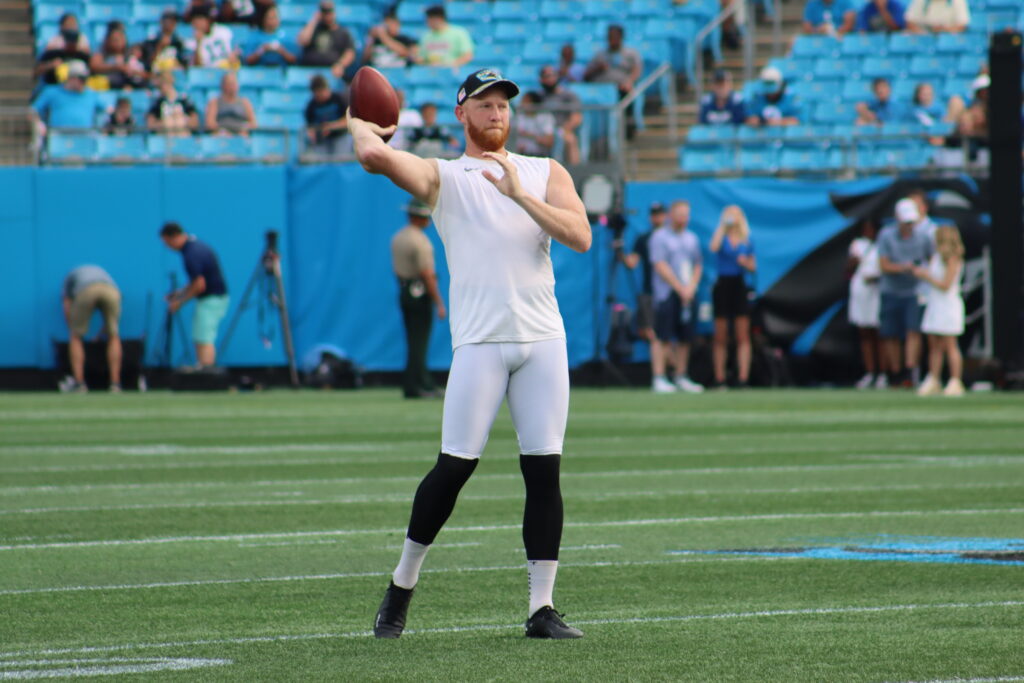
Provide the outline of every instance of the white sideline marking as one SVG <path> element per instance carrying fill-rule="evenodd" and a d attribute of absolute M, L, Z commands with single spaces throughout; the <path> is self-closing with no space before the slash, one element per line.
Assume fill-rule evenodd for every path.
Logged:
<path fill-rule="evenodd" d="M 8 660 L 0 659 L 0 680 L 23 680 L 45 678 L 57 678 L 146 673 L 168 671 L 180 671 L 228 665 L 232 664 L 233 660 L 219 659 L 177 658 L 137 658 L 70 659 Z M 62 668 L 19 668 L 22 667 L 44 667 L 56 665 L 73 665 Z"/>
<path fill-rule="evenodd" d="M 1022 488 L 1024 484 L 1003 481 L 960 484 L 919 484 L 835 487 L 796 487 L 753 489 L 690 489 L 646 490 L 575 494 L 568 492 L 564 494 L 567 499 L 579 497 L 591 501 L 609 500 L 626 497 L 658 497 L 714 495 L 771 495 L 819 493 L 949 490 L 1001 488 Z M 26 508 L 20 509 L 0 509 L 0 515 L 39 514 L 74 512 L 99 512 L 168 509 L 194 509 L 217 508 L 297 506 L 400 502 L 407 503 L 411 500 L 412 491 L 403 493 L 349 496 L 319 499 L 260 500 L 248 501 L 219 501 L 176 503 L 128 504 L 118 505 Z M 522 499 L 522 493 L 517 494 L 469 495 L 460 496 L 460 500 L 491 501 Z M 293 492 L 286 495 L 304 495 L 300 492 Z"/>
<path fill-rule="evenodd" d="M 760 466 L 612 470 L 585 472 L 563 472 L 561 476 L 565 479 L 640 476 L 709 475 L 751 473 L 776 473 L 866 470 L 871 471 L 933 468 L 937 466 L 960 468 L 1000 465 L 1024 466 L 1024 458 L 966 459 L 962 461 L 879 463 L 859 463 L 824 465 L 794 465 Z M 288 480 L 159 482 L 114 484 L 50 485 L 0 487 L 0 495 L 49 492 L 70 492 L 130 490 L 295 486 L 325 484 L 354 484 L 421 481 L 423 474 L 406 476 L 299 479 Z M 494 480 L 521 479 L 518 473 L 497 474 L 476 474 L 474 480 Z"/>
<path fill-rule="evenodd" d="M 4 590 L 0 591 L 0 596 L 94 591 L 132 590 L 223 585 L 228 585 L 331 580 L 391 576 L 392 571 L 373 571 L 309 575 L 229 579 L 221 579 L 92 586 L 68 586 Z M 804 558 L 784 556 L 713 556 L 706 556 L 644 561 L 598 561 L 586 563 L 561 563 L 561 568 L 595 568 L 633 566 L 650 566 L 672 564 L 707 563 L 723 561 L 750 562 L 795 560 Z M 430 568 L 421 570 L 421 574 L 439 574 L 523 570 L 524 564 L 480 567 Z M 449 548 L 461 544 L 447 544 Z"/>
<path fill-rule="evenodd" d="M 815 513 L 771 513 L 765 514 L 658 518 L 565 523 L 565 527 L 588 528 L 645 526 L 697 523 L 709 523 L 743 521 L 771 521 L 793 519 L 830 519 L 905 516 L 1011 514 L 1024 513 L 1024 508 L 993 508 L 987 509 L 888 510 Z M 404 533 L 406 528 L 384 529 L 347 529 L 192 536 L 155 537 L 136 539 L 118 539 L 87 541 L 75 541 L 33 544 L 1 545 L 1 551 L 152 545 L 189 542 L 236 542 L 275 538 L 301 538 Z M 520 530 L 520 524 L 502 524 L 498 525 L 476 525 L 445 528 L 451 532 L 482 532 L 512 530 Z"/>
<path fill-rule="evenodd" d="M 1024 607 L 1023 601 L 992 601 L 994 602 L 917 604 L 796 609 L 653 617 L 587 619 L 571 621 L 574 625 L 591 626 L 634 624 L 641 625 L 716 620 L 751 619 L 796 616 L 814 616 L 838 614 L 882 613 L 886 612 L 946 609 L 982 609 L 996 607 Z M 271 643 L 339 638 L 363 638 L 372 637 L 372 630 L 347 632 L 243 637 L 155 643 L 132 643 L 119 645 L 27 651 L 0 656 L 16 656 L 127 651 L 166 648 L 199 647 L 213 645 L 237 645 L 255 643 Z M 522 629 L 522 623 L 510 624 L 483 624 L 468 626 L 447 627 L 405 630 L 406 635 L 440 634 Z"/>

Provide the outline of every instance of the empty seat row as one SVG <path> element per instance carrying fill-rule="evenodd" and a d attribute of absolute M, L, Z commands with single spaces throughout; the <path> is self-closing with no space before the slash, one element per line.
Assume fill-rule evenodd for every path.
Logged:
<path fill-rule="evenodd" d="M 159 161 L 171 159 L 281 162 L 294 157 L 297 138 L 290 139 L 283 133 L 254 133 L 251 138 L 206 135 L 195 137 L 172 137 L 138 134 L 118 136 L 52 132 L 47 138 L 47 154 L 51 161 L 67 162 L 107 160 L 132 162 Z"/>
<path fill-rule="evenodd" d="M 686 173 L 700 175 L 733 173 L 740 170 L 746 173 L 773 173 L 781 171 L 812 172 L 838 171 L 849 168 L 868 171 L 880 171 L 919 168 L 929 165 L 934 153 L 934 148 L 921 144 L 895 143 L 888 144 L 839 146 L 773 145 L 745 145 L 738 147 L 685 147 L 680 150 L 681 168 Z"/>

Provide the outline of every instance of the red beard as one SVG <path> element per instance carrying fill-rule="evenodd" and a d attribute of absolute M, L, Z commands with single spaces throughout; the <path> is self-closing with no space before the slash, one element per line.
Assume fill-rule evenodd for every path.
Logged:
<path fill-rule="evenodd" d="M 491 152 L 497 152 L 503 148 L 510 134 L 510 127 L 506 126 L 500 130 L 493 128 L 484 129 L 475 127 L 471 122 L 467 122 L 467 133 L 470 138 L 481 150 Z"/>

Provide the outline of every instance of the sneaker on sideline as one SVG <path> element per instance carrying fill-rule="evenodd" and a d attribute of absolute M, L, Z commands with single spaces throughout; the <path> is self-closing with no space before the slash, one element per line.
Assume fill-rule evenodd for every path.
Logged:
<path fill-rule="evenodd" d="M 918 396 L 927 396 L 938 395 L 942 390 L 940 382 L 933 375 L 928 374 L 918 388 L 917 393 Z"/>
<path fill-rule="evenodd" d="M 881 390 L 888 389 L 889 383 L 887 374 L 883 372 L 878 375 L 875 380 L 874 385 L 874 389 Z"/>
<path fill-rule="evenodd" d="M 58 385 L 59 390 L 63 393 L 88 393 L 88 388 L 86 384 L 77 381 L 74 377 L 69 375 L 64 378 Z"/>
<path fill-rule="evenodd" d="M 950 379 L 942 393 L 944 396 L 951 397 L 960 397 L 964 395 L 965 391 L 965 387 L 960 379 Z"/>
<path fill-rule="evenodd" d="M 657 394 L 663 394 L 676 393 L 678 390 L 675 384 L 674 384 L 664 377 L 655 377 L 652 383 L 652 391 Z"/>
<path fill-rule="evenodd" d="M 876 381 L 875 376 L 870 373 L 866 373 L 860 380 L 858 380 L 854 386 L 858 390 L 866 390 L 871 388 Z M 880 376 L 884 378 L 884 375 Z"/>
<path fill-rule="evenodd" d="M 704 392 L 704 387 L 698 383 L 694 382 L 687 376 L 683 375 L 676 377 L 674 381 L 675 386 L 681 391 L 688 393 L 695 393 L 699 394 Z"/>

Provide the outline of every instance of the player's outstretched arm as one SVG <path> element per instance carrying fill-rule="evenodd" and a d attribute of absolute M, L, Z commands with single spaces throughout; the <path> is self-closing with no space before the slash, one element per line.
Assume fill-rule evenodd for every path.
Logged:
<path fill-rule="evenodd" d="M 436 202 L 440 186 L 440 178 L 436 160 L 423 158 L 390 147 L 382 140 L 382 136 L 394 131 L 395 126 L 384 128 L 370 122 L 348 115 L 348 129 L 353 138 L 356 157 L 365 170 L 371 173 L 383 175 L 416 198 L 433 207 Z"/>
<path fill-rule="evenodd" d="M 590 249 L 592 238 L 590 224 L 583 204 L 576 191 L 571 177 L 564 167 L 554 160 L 550 160 L 550 172 L 547 188 L 547 201 L 541 201 L 523 190 L 516 167 L 503 156 L 485 151 L 483 155 L 499 163 L 505 172 L 499 179 L 487 170 L 482 173 L 503 194 L 517 202 L 552 238 L 578 252 L 583 253 Z"/>

